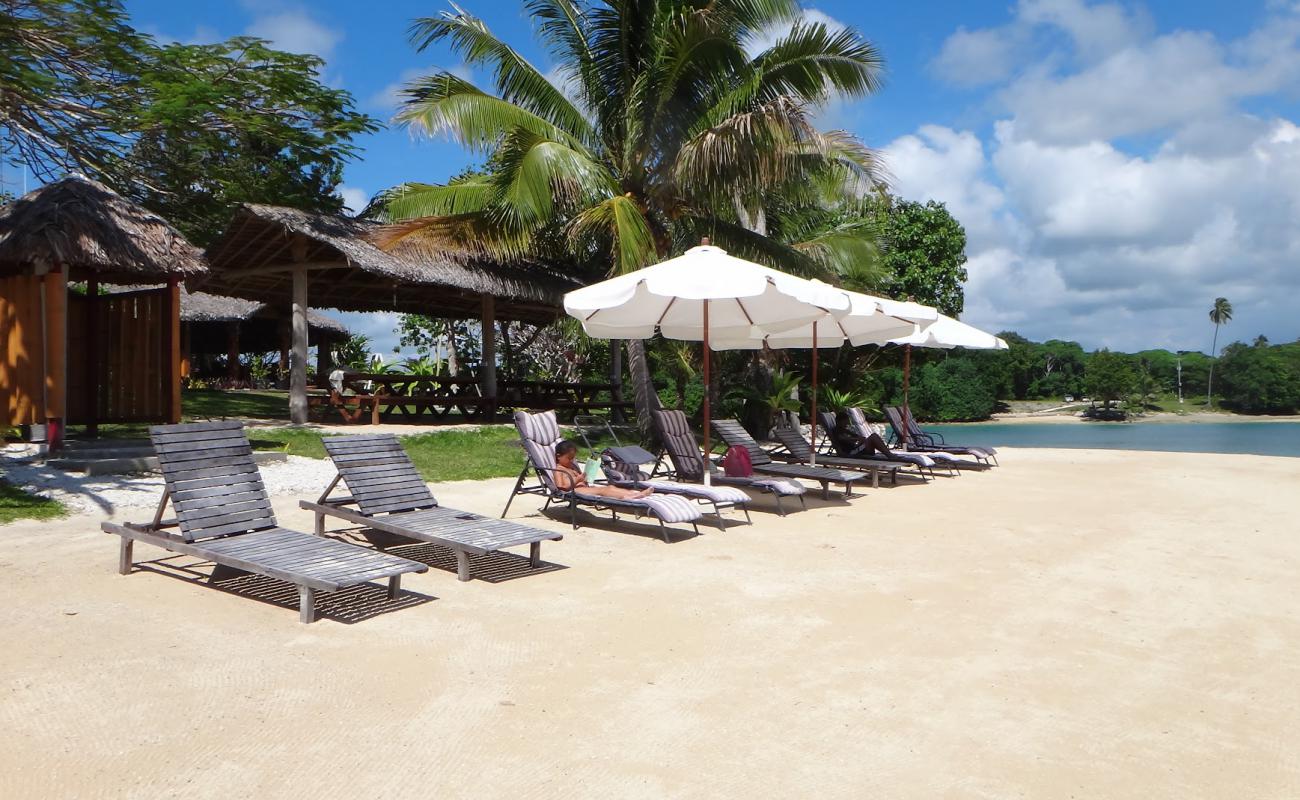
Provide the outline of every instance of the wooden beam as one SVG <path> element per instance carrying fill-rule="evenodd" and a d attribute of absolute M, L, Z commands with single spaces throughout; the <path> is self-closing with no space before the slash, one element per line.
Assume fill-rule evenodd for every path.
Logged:
<path fill-rule="evenodd" d="M 480 381 L 483 396 L 489 403 L 486 414 L 489 423 L 495 421 L 495 407 L 497 399 L 495 298 L 489 294 L 483 294 L 481 304 L 481 346 Z"/>
<path fill-rule="evenodd" d="M 327 261 L 311 262 L 271 264 L 263 266 L 237 269 L 221 270 L 214 273 L 216 279 L 238 279 L 250 276 L 289 274 L 301 268 L 311 271 L 334 269 L 349 268 L 350 264 L 345 261 L 331 262 Z"/>
<path fill-rule="evenodd" d="M 290 366 L 290 421 L 295 424 L 305 424 L 308 420 L 307 383 L 308 331 L 307 313 L 308 309 L 308 285 L 307 264 L 299 263 L 293 271 L 292 348 Z"/>
<path fill-rule="evenodd" d="M 42 334 L 45 357 L 45 373 L 43 377 L 45 388 L 45 401 L 44 416 L 48 429 L 48 440 L 53 448 L 58 448 L 63 438 L 63 427 L 66 416 L 66 367 L 67 361 L 66 346 L 67 276 L 65 271 L 58 265 L 44 276 L 45 328 Z"/>
<path fill-rule="evenodd" d="M 87 280 L 86 299 L 86 340 L 88 349 L 86 361 L 84 365 L 84 385 L 86 409 L 87 433 L 94 438 L 98 432 L 99 400 L 102 389 L 100 385 L 100 367 L 103 349 L 99 320 L 101 303 L 98 278 L 92 274 Z"/>
<path fill-rule="evenodd" d="M 168 275 L 164 317 L 165 332 L 164 337 L 164 361 L 165 367 L 167 420 L 172 424 L 180 423 L 182 417 L 180 327 L 180 285 L 178 275 Z"/>

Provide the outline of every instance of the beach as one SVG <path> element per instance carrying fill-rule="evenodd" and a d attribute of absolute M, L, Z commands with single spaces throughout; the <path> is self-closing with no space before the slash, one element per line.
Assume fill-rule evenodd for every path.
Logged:
<path fill-rule="evenodd" d="M 260 579 L 209 587 L 206 565 L 138 544 L 133 574 L 117 575 L 117 539 L 99 532 L 100 514 L 0 527 L 0 564 L 5 569 L 1 794 L 4 798 L 369 796 L 408 797 L 1025 797 L 1190 798 L 1295 796 L 1300 777 L 1292 746 L 1300 736 L 1300 595 L 1294 590 L 1300 551 L 1293 515 L 1300 459 L 1239 455 L 1006 449 L 998 470 L 870 490 L 846 502 L 809 493 L 809 510 L 778 518 L 769 497 L 754 500 L 754 522 L 660 541 L 657 526 L 586 518 L 582 529 L 536 514 L 537 497 L 517 497 L 509 517 L 566 533 L 542 549 L 546 569 L 529 574 L 522 556 L 475 562 L 489 579 L 458 583 L 450 556 L 424 545 L 397 550 L 435 565 L 425 574 L 406 577 L 402 599 L 388 602 L 380 585 L 322 601 L 320 622 L 300 625 L 293 588 Z M 514 479 L 432 485 L 442 504 L 498 515 Z M 311 530 L 311 516 L 296 507 L 303 495 L 274 498 L 281 525 Z M 135 507 L 118 516 L 142 521 L 149 513 Z"/>

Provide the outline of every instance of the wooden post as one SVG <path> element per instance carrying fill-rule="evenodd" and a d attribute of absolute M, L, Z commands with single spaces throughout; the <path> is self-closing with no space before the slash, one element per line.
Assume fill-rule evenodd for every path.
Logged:
<path fill-rule="evenodd" d="M 167 419 L 169 423 L 175 424 L 180 422 L 182 417 L 180 327 L 179 313 L 180 309 L 180 289 L 179 278 L 174 274 L 168 276 L 165 310 L 164 361 L 166 367 L 164 373 L 167 381 L 166 394 Z"/>
<path fill-rule="evenodd" d="M 92 437 L 97 436 L 98 430 L 99 397 L 100 389 L 100 369 L 102 345 L 99 323 L 99 285 L 97 277 L 93 273 L 88 277 L 86 292 L 86 339 L 87 349 L 86 362 L 84 366 L 84 384 L 86 411 L 86 433 Z"/>
<path fill-rule="evenodd" d="M 64 434 L 63 428 L 66 415 L 67 386 L 66 373 L 66 357 L 67 277 L 61 266 L 56 264 L 54 268 L 44 276 L 45 328 L 42 334 L 45 357 L 44 391 L 45 399 L 44 417 L 48 428 L 48 438 L 51 448 L 56 449 L 61 445 Z"/>
<path fill-rule="evenodd" d="M 495 297 L 485 293 L 482 297 L 481 314 L 481 327 L 482 331 L 480 371 L 480 385 L 486 403 L 485 414 L 488 422 L 495 421 L 497 400 L 496 352 L 495 331 L 496 326 L 495 313 Z"/>
<path fill-rule="evenodd" d="M 609 341 L 610 349 L 610 364 L 611 402 L 614 404 L 610 413 L 611 420 L 621 423 L 625 421 L 625 415 L 620 405 L 623 401 L 623 387 L 622 340 L 613 340 Z"/>
<path fill-rule="evenodd" d="M 307 268 L 301 259 L 296 259 L 293 269 L 292 353 L 290 364 L 290 421 L 295 424 L 305 424 L 308 420 L 306 367 L 308 351 L 307 296 Z"/>
<path fill-rule="evenodd" d="M 316 344 L 317 348 L 316 369 L 316 387 L 323 388 L 328 388 L 329 373 L 332 369 L 332 359 L 330 349 L 333 340 L 325 336 L 318 336 Z"/>
<path fill-rule="evenodd" d="M 711 472 L 709 468 L 711 454 L 710 441 L 710 425 L 711 405 L 710 401 L 711 387 L 709 337 L 709 299 L 705 298 L 703 302 L 702 320 L 703 324 L 703 381 L 704 385 L 703 404 L 703 418 L 702 425 L 704 469 L 703 482 L 706 486 L 711 485 Z M 707 238 L 702 242 L 707 245 Z"/>
<path fill-rule="evenodd" d="M 227 322 L 227 377 L 231 384 L 231 388 L 234 388 L 234 384 L 240 380 L 240 348 L 239 344 L 240 326 L 239 320 Z"/>

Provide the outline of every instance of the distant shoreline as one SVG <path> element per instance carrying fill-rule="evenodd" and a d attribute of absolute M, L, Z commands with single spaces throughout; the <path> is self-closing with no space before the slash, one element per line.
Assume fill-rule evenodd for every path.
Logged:
<path fill-rule="evenodd" d="M 1261 423 L 1294 422 L 1300 421 L 1300 415 L 1270 416 L 1255 416 L 1225 413 L 1203 412 L 1194 412 L 1183 414 L 1167 412 L 1153 412 L 1128 421 L 1135 423 Z M 949 425 L 1003 423 L 1026 424 L 1079 424 L 1097 422 L 1072 414 L 1053 414 L 1014 412 L 993 415 L 990 419 L 977 422 L 930 423 Z"/>

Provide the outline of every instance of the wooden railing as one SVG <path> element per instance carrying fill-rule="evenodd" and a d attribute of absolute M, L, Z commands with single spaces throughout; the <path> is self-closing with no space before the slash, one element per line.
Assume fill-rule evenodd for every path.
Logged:
<path fill-rule="evenodd" d="M 312 397 L 312 406 L 335 408 L 348 422 L 441 422 L 456 414 L 466 420 L 479 420 L 518 409 L 552 409 L 569 414 L 588 414 L 598 410 L 623 411 L 633 408 L 633 403 L 624 400 L 618 386 L 607 384 L 509 380 L 499 381 L 496 397 L 485 396 L 477 379 L 389 373 L 348 373 L 344 379 L 345 392 Z"/>

